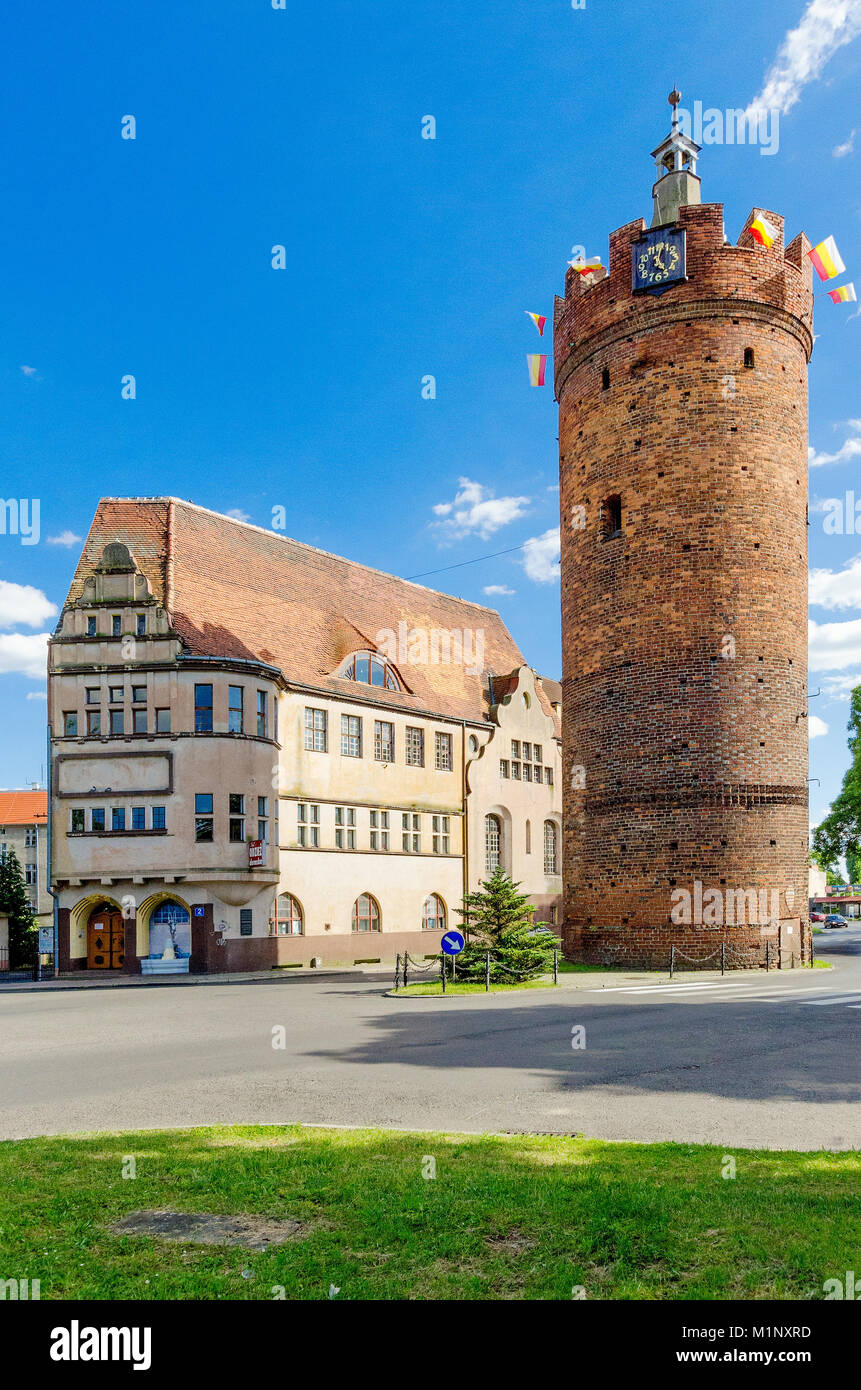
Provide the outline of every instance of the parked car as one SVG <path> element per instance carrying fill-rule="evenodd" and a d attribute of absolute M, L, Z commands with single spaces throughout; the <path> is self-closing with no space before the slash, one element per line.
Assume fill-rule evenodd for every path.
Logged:
<path fill-rule="evenodd" d="M 811 922 L 816 923 L 823 923 L 825 920 L 825 914 L 814 910 L 810 915 Z"/>
<path fill-rule="evenodd" d="M 849 927 L 849 920 L 844 916 L 840 914 L 830 914 L 825 917 L 824 926 L 827 928 L 834 928 Z"/>

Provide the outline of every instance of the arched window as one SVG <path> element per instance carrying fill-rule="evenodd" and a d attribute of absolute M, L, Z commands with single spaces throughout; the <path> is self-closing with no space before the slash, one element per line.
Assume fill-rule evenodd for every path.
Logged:
<path fill-rule="evenodd" d="M 190 917 L 188 910 L 180 903 L 172 899 L 168 899 L 161 902 L 152 912 L 149 923 L 149 957 L 160 957 L 169 944 L 173 944 L 177 956 L 189 956 L 191 952 L 191 940 Z"/>
<path fill-rule="evenodd" d="M 277 896 L 275 906 L 275 935 L 300 935 L 304 933 L 304 919 L 302 907 L 298 901 L 293 895 L 287 893 Z"/>
<path fill-rule="evenodd" d="M 485 869 L 487 873 L 492 873 L 500 866 L 502 837 L 501 823 L 498 817 L 494 815 L 487 815 L 485 819 Z"/>
<path fill-rule="evenodd" d="M 555 822 L 547 820 L 544 824 L 544 868 L 545 874 L 558 874 L 557 859 L 557 828 Z"/>
<path fill-rule="evenodd" d="M 374 897 L 368 894 L 362 894 L 357 899 L 353 906 L 352 927 L 353 932 L 372 932 L 381 930 L 380 915 L 379 907 Z"/>
<path fill-rule="evenodd" d="M 447 913 L 445 903 L 439 895 L 431 894 L 425 900 L 423 911 L 423 919 L 422 924 L 423 928 L 444 933 L 447 926 Z"/>
<path fill-rule="evenodd" d="M 371 685 L 399 691 L 401 687 L 392 667 L 386 659 L 375 653 L 368 651 L 361 651 L 351 655 L 337 673 L 342 677 Z"/>
<path fill-rule="evenodd" d="M 525 852 L 530 855 L 531 852 L 531 822 L 527 818 L 525 826 Z"/>

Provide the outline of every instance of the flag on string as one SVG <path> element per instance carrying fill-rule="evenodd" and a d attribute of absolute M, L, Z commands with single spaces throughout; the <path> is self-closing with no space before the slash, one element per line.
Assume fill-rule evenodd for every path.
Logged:
<path fill-rule="evenodd" d="M 547 356 L 544 354 L 529 354 L 527 357 L 531 386 L 543 386 L 545 383 L 545 375 Z"/>
<path fill-rule="evenodd" d="M 597 257 L 587 261 L 572 261 L 568 263 L 577 273 L 583 276 L 597 270 L 602 270 L 605 268 Z"/>
<path fill-rule="evenodd" d="M 749 226 L 750 234 L 758 243 L 766 248 L 770 247 L 779 234 L 779 229 L 762 215 L 758 215 Z"/>
<path fill-rule="evenodd" d="M 544 328 L 546 323 L 546 317 L 529 311 L 525 311 L 528 317 L 530 317 L 534 323 L 539 335 L 543 337 Z"/>
<path fill-rule="evenodd" d="M 832 235 L 807 252 L 821 280 L 827 280 L 844 273 L 845 265 L 839 254 L 835 241 Z"/>
<path fill-rule="evenodd" d="M 829 297 L 833 303 L 852 302 L 856 302 L 857 298 L 854 283 L 848 284 L 827 292 Z"/>

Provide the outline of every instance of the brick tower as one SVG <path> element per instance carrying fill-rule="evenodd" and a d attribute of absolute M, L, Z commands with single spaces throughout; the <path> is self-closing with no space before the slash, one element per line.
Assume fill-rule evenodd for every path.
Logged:
<path fill-rule="evenodd" d="M 555 386 L 559 409 L 563 661 L 564 945 L 569 958 L 665 967 L 671 947 L 702 959 L 726 943 L 728 968 L 763 963 L 795 964 L 809 958 L 806 619 L 807 559 L 807 365 L 812 348 L 811 267 L 803 234 L 785 246 L 783 217 L 757 208 L 734 245 L 725 239 L 722 204 L 701 204 L 696 145 L 680 131 L 674 91 L 672 132 L 657 149 L 653 225 L 637 219 L 610 235 L 609 272 L 569 270 L 555 313 Z M 756 216 L 766 219 L 771 246 L 760 245 L 749 230 Z"/>

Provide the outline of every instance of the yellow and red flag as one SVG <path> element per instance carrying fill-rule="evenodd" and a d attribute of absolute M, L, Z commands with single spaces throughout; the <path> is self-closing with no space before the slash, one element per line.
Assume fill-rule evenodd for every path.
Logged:
<path fill-rule="evenodd" d="M 527 357 L 531 386 L 543 386 L 545 383 L 545 375 L 547 356 L 546 354 L 528 354 Z"/>
<path fill-rule="evenodd" d="M 770 247 L 778 235 L 779 229 L 760 214 L 751 223 L 749 229 L 751 235 L 758 243 L 766 248 Z"/>
<path fill-rule="evenodd" d="M 842 274 L 845 270 L 845 265 L 840 256 L 833 236 L 829 237 L 808 252 L 810 258 L 821 280 L 827 280 Z"/>
<path fill-rule="evenodd" d="M 604 268 L 599 258 L 594 258 L 588 261 L 574 261 L 568 263 L 579 275 L 583 276 L 597 270 L 603 270 Z"/>
<path fill-rule="evenodd" d="M 827 292 L 828 295 L 834 304 L 845 302 L 857 302 L 857 298 L 854 283 L 848 284 Z"/>
<path fill-rule="evenodd" d="M 529 311 L 525 311 L 528 317 L 530 317 L 534 323 L 539 335 L 543 337 L 544 328 L 546 323 L 546 317 Z"/>

